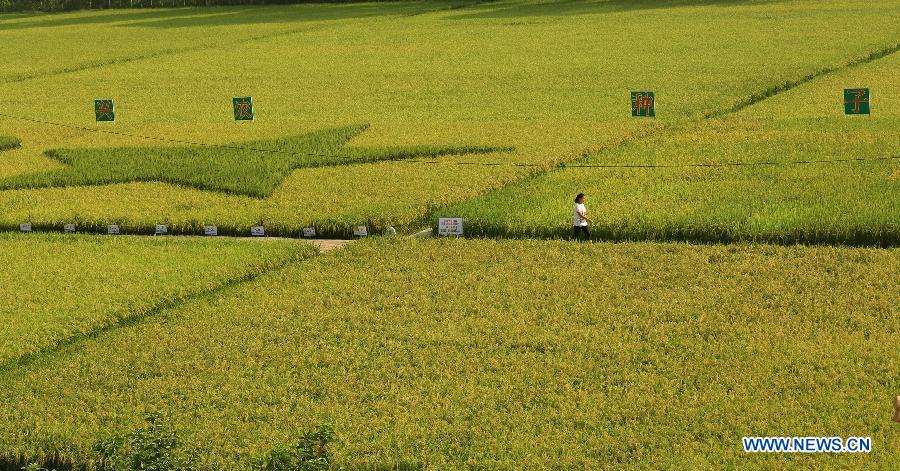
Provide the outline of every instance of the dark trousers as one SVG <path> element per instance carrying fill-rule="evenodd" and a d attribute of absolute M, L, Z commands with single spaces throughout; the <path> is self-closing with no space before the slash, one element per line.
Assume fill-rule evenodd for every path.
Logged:
<path fill-rule="evenodd" d="M 575 239 L 588 240 L 590 237 L 588 226 L 573 226 L 573 236 Z"/>

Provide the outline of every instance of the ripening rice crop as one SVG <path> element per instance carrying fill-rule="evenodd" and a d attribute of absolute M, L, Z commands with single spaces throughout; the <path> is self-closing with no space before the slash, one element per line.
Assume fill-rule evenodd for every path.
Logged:
<path fill-rule="evenodd" d="M 895 177 L 900 165 L 900 54 L 894 53 L 868 64 L 851 67 L 819 78 L 729 115 L 677 126 L 571 162 L 570 166 L 436 212 L 440 215 L 464 217 L 469 234 L 516 236 L 568 237 L 571 231 L 573 197 L 585 192 L 596 238 L 621 240 L 634 239 L 721 241 L 819 242 L 885 245 L 900 244 L 900 181 Z M 869 87 L 872 95 L 871 116 L 845 116 L 842 104 L 844 87 Z M 628 168 L 608 168 L 617 165 L 639 166 Z"/>
<path fill-rule="evenodd" d="M 136 238 L 125 236 L 44 235 L 38 234 L 0 234 L 0 338 L 0 372 L 12 368 L 20 361 L 43 351 L 53 350 L 75 338 L 90 336 L 121 322 L 130 322 L 163 308 L 257 275 L 264 271 L 313 254 L 315 249 L 301 243 L 279 242 L 263 243 L 234 240 L 211 240 L 176 238 Z"/>
<path fill-rule="evenodd" d="M 214 191 L 259 197 L 268 197 L 292 170 L 302 168 L 349 165 L 386 160 L 397 161 L 405 159 L 506 151 L 510 149 L 471 146 L 449 147 L 420 147 L 373 149 L 358 148 L 341 149 L 348 141 L 365 130 L 367 126 L 360 125 L 325 130 L 281 139 L 228 144 L 219 146 L 193 145 L 182 147 L 133 147 L 101 149 L 60 149 L 48 151 L 47 155 L 63 163 L 64 167 L 39 173 L 15 176 L 0 180 L 0 189 L 82 186 L 143 181 L 156 181 Z M 4 144 L 0 138 L 0 149 Z"/>
<path fill-rule="evenodd" d="M 585 155 L 613 148 L 633 136 L 668 130 L 714 112 L 728 110 L 752 96 L 807 75 L 835 67 L 895 44 L 899 2 L 829 1 L 718 3 L 586 1 L 549 5 L 533 2 L 494 2 L 463 7 L 441 2 L 294 6 L 81 13 L 1 21 L 0 45 L 13 50 L 0 58 L 5 96 L 0 133 L 22 138 L 22 149 L 0 154 L 0 179 L 22 186 L 46 186 L 49 174 L 59 179 L 51 184 L 109 183 L 90 187 L 12 189 L 0 191 L 0 226 L 13 227 L 29 217 L 36 224 L 56 227 L 76 217 L 97 228 L 112 222 L 141 232 L 166 219 L 177 230 L 195 232 L 209 222 L 238 233 L 260 220 L 286 235 L 312 224 L 333 235 L 349 235 L 349 228 L 364 223 L 374 227 L 426 225 L 433 209 L 468 200 Z M 275 178 L 261 178 L 250 161 L 226 154 L 185 157 L 189 166 L 157 165 L 159 154 L 184 154 L 183 144 L 167 144 L 137 136 L 216 144 L 270 141 L 365 122 L 371 127 L 345 147 L 443 149 L 469 145 L 516 149 L 509 152 L 376 162 L 350 166 L 306 168 L 278 164 Z M 629 117 L 629 91 L 656 90 L 659 111 L 654 122 Z M 232 120 L 231 97 L 253 96 L 256 121 L 236 123 Z M 93 123 L 92 99 L 114 98 L 118 117 L 114 123 Z M 54 149 L 81 161 L 94 160 L 104 164 L 84 174 L 45 154 Z M 111 163 L 113 149 L 136 149 L 121 168 Z M 99 26 L 112 49 L 87 41 Z M 112 134 L 34 122 L 28 118 L 116 133 Z M 846 35 L 848 18 L 863 26 Z M 232 194 L 198 189 L 232 189 Z M 206 164 L 218 157 L 221 169 Z"/>
<path fill-rule="evenodd" d="M 334 460 L 350 469 L 426 468 L 431 469 L 601 469 L 652 463 L 653 468 L 890 468 L 900 456 L 900 432 L 890 421 L 890 403 L 900 387 L 896 350 L 900 256 L 896 249 L 658 244 L 575 244 L 557 241 L 427 240 L 369 240 L 289 267 L 84 340 L 35 363 L 0 373 L 0 442 L 7 457 L 56 457 L 90 465 L 93 442 L 134 430 L 148 413 L 162 413 L 204 464 L 219 469 L 245 469 L 248 461 L 322 423 L 332 423 L 339 438 Z M 744 454 L 741 436 L 872 436 L 871 454 Z"/>

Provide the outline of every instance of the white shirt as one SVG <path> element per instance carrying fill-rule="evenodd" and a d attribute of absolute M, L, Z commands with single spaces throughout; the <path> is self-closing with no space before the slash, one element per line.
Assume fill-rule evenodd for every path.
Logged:
<path fill-rule="evenodd" d="M 574 206 L 574 226 L 588 226 L 587 220 L 581 217 L 581 214 L 586 214 L 586 209 L 584 203 L 576 203 Z"/>

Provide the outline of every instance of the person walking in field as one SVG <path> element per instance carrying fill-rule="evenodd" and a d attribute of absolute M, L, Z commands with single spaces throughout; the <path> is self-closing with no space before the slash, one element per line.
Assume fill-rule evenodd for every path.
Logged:
<path fill-rule="evenodd" d="M 573 234 L 576 239 L 588 240 L 590 236 L 588 226 L 589 223 L 593 223 L 586 215 L 586 208 L 584 204 L 585 196 L 583 193 L 579 193 L 575 198 L 574 211 L 574 221 Z"/>

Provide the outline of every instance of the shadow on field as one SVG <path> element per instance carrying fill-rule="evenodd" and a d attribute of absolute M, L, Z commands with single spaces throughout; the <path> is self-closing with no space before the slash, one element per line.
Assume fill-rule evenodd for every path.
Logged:
<path fill-rule="evenodd" d="M 783 3 L 791 0 L 590 0 L 586 1 L 578 0 L 566 0 L 557 2 L 526 3 L 518 4 L 484 4 L 470 8 L 471 13 L 448 17 L 447 20 L 473 19 L 537 17 L 544 16 L 568 16 L 625 12 L 639 10 L 653 10 L 697 6 L 727 6 L 754 5 L 774 3 Z"/>
<path fill-rule="evenodd" d="M 106 24 L 151 19 L 159 19 L 176 17 L 188 15 L 194 12 L 198 15 L 204 13 L 205 10 L 183 8 L 178 9 L 140 10 L 125 12 L 94 14 L 85 14 L 85 12 L 49 14 L 44 13 L 33 15 L 42 18 L 37 21 L 30 21 L 7 24 L 0 23 L 0 31 L 22 29 L 85 25 L 102 25 Z"/>
<path fill-rule="evenodd" d="M 197 15 L 133 23 L 124 26 L 165 28 L 208 27 L 253 24 L 298 23 L 320 21 L 361 19 L 395 15 L 407 15 L 420 12 L 428 4 L 421 2 L 405 2 L 387 3 L 374 2 L 370 3 L 342 4 L 310 4 L 233 8 L 218 8 L 196 9 Z M 201 12 L 218 11 L 217 15 L 200 15 Z"/>

